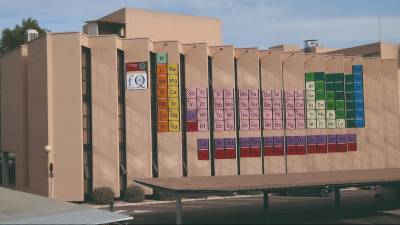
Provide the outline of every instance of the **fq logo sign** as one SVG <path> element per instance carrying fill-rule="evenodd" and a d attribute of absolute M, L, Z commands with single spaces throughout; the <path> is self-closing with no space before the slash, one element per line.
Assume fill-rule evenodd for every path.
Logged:
<path fill-rule="evenodd" d="M 140 90 L 147 89 L 148 84 L 147 79 L 148 81 L 147 70 L 147 62 L 132 62 L 130 63 L 126 63 L 126 86 L 127 90 Z"/>

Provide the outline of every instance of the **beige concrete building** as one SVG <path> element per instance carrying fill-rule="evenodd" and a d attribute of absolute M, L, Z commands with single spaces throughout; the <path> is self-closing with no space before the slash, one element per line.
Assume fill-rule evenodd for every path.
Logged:
<path fill-rule="evenodd" d="M 364 53 L 347 54 L 347 51 L 330 53 L 310 53 L 280 49 L 237 48 L 223 44 L 221 34 L 221 21 L 214 19 L 125 8 L 100 19 L 88 22 L 83 32 L 49 33 L 5 54 L 0 57 L 1 93 L 1 128 L 2 184 L 26 191 L 68 201 L 83 201 L 96 187 L 109 186 L 119 198 L 135 177 L 217 176 L 222 175 L 284 173 L 400 167 L 399 136 L 399 73 L 397 59 L 373 57 L 363 58 Z"/>

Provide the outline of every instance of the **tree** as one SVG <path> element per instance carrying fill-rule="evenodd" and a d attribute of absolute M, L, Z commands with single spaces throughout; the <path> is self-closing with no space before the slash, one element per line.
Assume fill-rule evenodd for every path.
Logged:
<path fill-rule="evenodd" d="M 23 44 L 25 44 L 25 40 L 24 36 L 27 29 L 34 29 L 38 31 L 39 35 L 41 35 L 47 32 L 49 32 L 49 30 L 40 27 L 36 19 L 29 18 L 25 20 L 22 20 L 22 26 L 18 25 L 15 25 L 14 29 L 7 28 L 2 31 L 0 42 L 0 53 L 3 53 L 7 51 L 15 48 Z"/>

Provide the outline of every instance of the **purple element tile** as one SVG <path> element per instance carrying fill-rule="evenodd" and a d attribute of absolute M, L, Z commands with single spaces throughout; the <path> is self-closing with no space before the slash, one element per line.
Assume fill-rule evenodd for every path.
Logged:
<path fill-rule="evenodd" d="M 350 143 L 356 143 L 356 134 L 347 134 L 347 142 Z"/>
<path fill-rule="evenodd" d="M 296 127 L 296 121 L 293 119 L 288 120 L 290 119 L 286 120 L 286 128 L 289 129 L 295 129 Z"/>
<path fill-rule="evenodd" d="M 264 120 L 263 124 L 263 128 L 267 130 L 273 129 L 273 120 Z"/>
<path fill-rule="evenodd" d="M 295 109 L 301 109 L 299 110 L 304 109 L 304 100 L 295 100 Z"/>
<path fill-rule="evenodd" d="M 295 119 L 298 120 L 304 120 L 305 116 L 304 118 L 304 110 L 295 110 Z"/>
<path fill-rule="evenodd" d="M 287 109 L 286 112 L 286 119 L 289 120 L 294 120 L 295 118 L 295 112 L 296 111 L 292 110 Z"/>
<path fill-rule="evenodd" d="M 294 95 L 295 93 L 295 99 L 304 100 L 304 91 L 295 91 Z"/>
<path fill-rule="evenodd" d="M 258 137 L 250 137 L 250 146 L 253 147 L 259 147 L 260 145 L 260 138 Z"/>
<path fill-rule="evenodd" d="M 250 121 L 247 119 L 240 119 L 240 125 L 239 123 L 240 127 L 240 130 L 250 130 Z"/>
<path fill-rule="evenodd" d="M 269 100 L 273 99 L 272 98 L 272 94 L 271 90 L 265 90 L 261 92 L 263 93 L 263 99 L 266 100 L 268 99 Z"/>
<path fill-rule="evenodd" d="M 263 113 L 263 118 L 268 120 L 272 120 L 273 119 L 273 115 L 272 110 L 264 110 Z"/>
<path fill-rule="evenodd" d="M 317 136 L 315 135 L 311 135 L 307 136 L 307 143 L 310 145 L 316 145 L 318 143 Z"/>
<path fill-rule="evenodd" d="M 249 90 L 249 98 L 252 99 L 259 99 L 259 90 Z"/>
<path fill-rule="evenodd" d="M 250 123 L 250 130 L 260 130 L 260 124 L 259 120 L 252 120 L 251 118 Z"/>
<path fill-rule="evenodd" d="M 233 120 L 225 120 L 225 128 L 223 128 L 227 131 L 231 131 L 235 130 L 235 121 Z"/>
<path fill-rule="evenodd" d="M 248 138 L 239 138 L 239 145 L 241 148 L 244 147 L 250 147 L 250 139 Z"/>
<path fill-rule="evenodd" d="M 249 95 L 249 91 L 247 90 L 239 90 L 239 94 L 238 92 L 239 96 L 239 99 L 248 99 Z"/>
<path fill-rule="evenodd" d="M 198 88 L 196 89 L 197 97 L 207 98 L 207 88 Z"/>
<path fill-rule="evenodd" d="M 223 99 L 224 94 L 223 96 L 223 90 L 221 89 L 215 89 L 214 92 L 214 96 L 212 96 L 216 99 Z"/>
<path fill-rule="evenodd" d="M 214 120 L 214 127 L 215 131 L 223 131 L 225 127 L 225 125 L 224 121 L 220 121 L 216 120 L 215 122 Z"/>
<path fill-rule="evenodd" d="M 198 124 L 198 131 L 203 132 L 210 130 L 208 129 L 209 125 L 208 126 L 208 121 L 199 121 Z"/>
<path fill-rule="evenodd" d="M 196 99 L 188 99 L 186 100 L 187 104 L 186 107 L 187 105 L 187 109 L 195 109 L 197 108 Z"/>
<path fill-rule="evenodd" d="M 224 109 L 234 109 L 234 100 L 232 99 L 224 99 Z"/>
<path fill-rule="evenodd" d="M 255 110 L 259 109 L 259 100 L 257 99 L 250 99 L 249 102 L 249 108 L 251 109 L 255 109 Z"/>
<path fill-rule="evenodd" d="M 296 140 L 295 136 L 288 136 L 286 137 L 287 143 L 287 145 L 296 145 Z"/>
<path fill-rule="evenodd" d="M 206 109 L 208 108 L 207 99 L 208 98 L 204 98 L 198 97 L 197 100 L 197 108 L 200 109 Z"/>
<path fill-rule="evenodd" d="M 304 136 L 295 136 L 296 140 L 296 145 L 305 145 L 306 141 L 306 137 Z"/>
<path fill-rule="evenodd" d="M 218 139 L 214 139 L 215 147 L 217 149 L 224 149 L 224 139 L 220 138 L 216 138 Z"/>
<path fill-rule="evenodd" d="M 222 110 L 214 110 L 214 119 L 218 121 L 223 121 L 224 119 L 224 111 Z"/>
<path fill-rule="evenodd" d="M 208 151 L 209 147 L 209 140 L 207 139 L 198 139 L 197 143 L 198 149 L 199 150 L 203 149 L 207 149 Z"/>
<path fill-rule="evenodd" d="M 282 118 L 282 114 L 283 114 L 281 110 L 273 110 L 273 119 L 276 120 L 282 120 L 283 116 Z"/>
<path fill-rule="evenodd" d="M 337 135 L 337 143 L 339 144 L 343 144 L 347 143 L 347 135 L 345 134 L 341 134 L 343 135 Z"/>
<path fill-rule="evenodd" d="M 222 110 L 224 107 L 224 103 L 223 99 L 214 99 L 214 109 L 218 110 Z"/>
<path fill-rule="evenodd" d="M 282 120 L 273 120 L 273 129 L 283 129 L 283 124 Z"/>
<path fill-rule="evenodd" d="M 249 119 L 250 117 L 249 118 L 250 114 L 249 116 L 249 110 L 239 110 L 239 118 L 242 119 Z"/>
<path fill-rule="evenodd" d="M 273 109 L 282 109 L 282 102 L 279 98 L 278 100 L 272 100 L 272 105 Z"/>
<path fill-rule="evenodd" d="M 190 88 L 186 90 L 186 98 L 189 99 L 195 99 L 196 97 L 196 89 L 195 89 Z"/>
<path fill-rule="evenodd" d="M 247 100 L 242 99 L 240 100 L 239 101 L 239 109 L 248 109 L 249 107 L 249 101 Z"/>
<path fill-rule="evenodd" d="M 233 99 L 234 97 L 234 93 L 233 89 L 224 89 L 224 98 L 227 99 Z"/>
<path fill-rule="evenodd" d="M 272 100 L 263 100 L 263 109 L 272 109 Z"/>
<path fill-rule="evenodd" d="M 296 118 L 296 129 L 305 129 L 305 121 L 303 120 L 297 120 Z"/>
<path fill-rule="evenodd" d="M 284 137 L 280 136 L 276 136 L 274 137 L 273 138 L 274 146 L 283 146 L 284 142 Z"/>
<path fill-rule="evenodd" d="M 279 99 L 279 101 L 282 97 L 282 93 L 281 90 L 272 90 L 272 99 Z"/>
<path fill-rule="evenodd" d="M 259 113 L 260 113 L 259 110 L 249 110 L 249 115 L 250 119 L 257 120 L 258 120 L 260 116 Z"/>
<path fill-rule="evenodd" d="M 187 121 L 193 121 L 191 122 L 197 121 L 197 111 L 195 110 L 188 110 L 186 114 Z"/>
<path fill-rule="evenodd" d="M 227 120 L 233 120 L 234 118 L 234 110 L 224 110 L 224 119 Z"/>
<path fill-rule="evenodd" d="M 224 140 L 225 144 L 225 148 L 235 148 L 236 146 L 236 139 L 234 138 L 225 138 Z"/>
<path fill-rule="evenodd" d="M 290 100 L 294 99 L 294 91 L 285 91 L 285 98 L 286 100 Z"/>
<path fill-rule="evenodd" d="M 274 141 L 273 137 L 263 137 L 263 145 L 267 147 L 272 147 L 273 145 L 273 139 Z"/>
<path fill-rule="evenodd" d="M 337 135 L 330 135 L 326 136 L 328 137 L 328 144 L 336 144 L 337 142 Z"/>
<path fill-rule="evenodd" d="M 327 136 L 325 135 L 317 135 L 317 144 L 326 144 L 327 140 L 326 141 Z"/>
<path fill-rule="evenodd" d="M 208 121 L 208 110 L 206 109 L 199 109 L 197 112 L 197 119 L 200 121 Z"/>
<path fill-rule="evenodd" d="M 294 100 L 286 100 L 285 105 L 287 110 L 294 110 L 295 108 L 295 104 Z"/>

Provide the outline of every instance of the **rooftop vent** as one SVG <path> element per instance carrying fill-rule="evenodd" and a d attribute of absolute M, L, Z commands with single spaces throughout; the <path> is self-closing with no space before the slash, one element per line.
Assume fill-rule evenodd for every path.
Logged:
<path fill-rule="evenodd" d="M 25 35 L 25 39 L 26 43 L 28 43 L 37 38 L 39 35 L 38 31 L 34 29 L 27 29 Z"/>
<path fill-rule="evenodd" d="M 304 48 L 305 52 L 310 52 L 311 48 L 318 47 L 319 45 L 319 41 L 316 39 L 308 39 L 310 40 L 305 40 L 304 43 Z"/>

